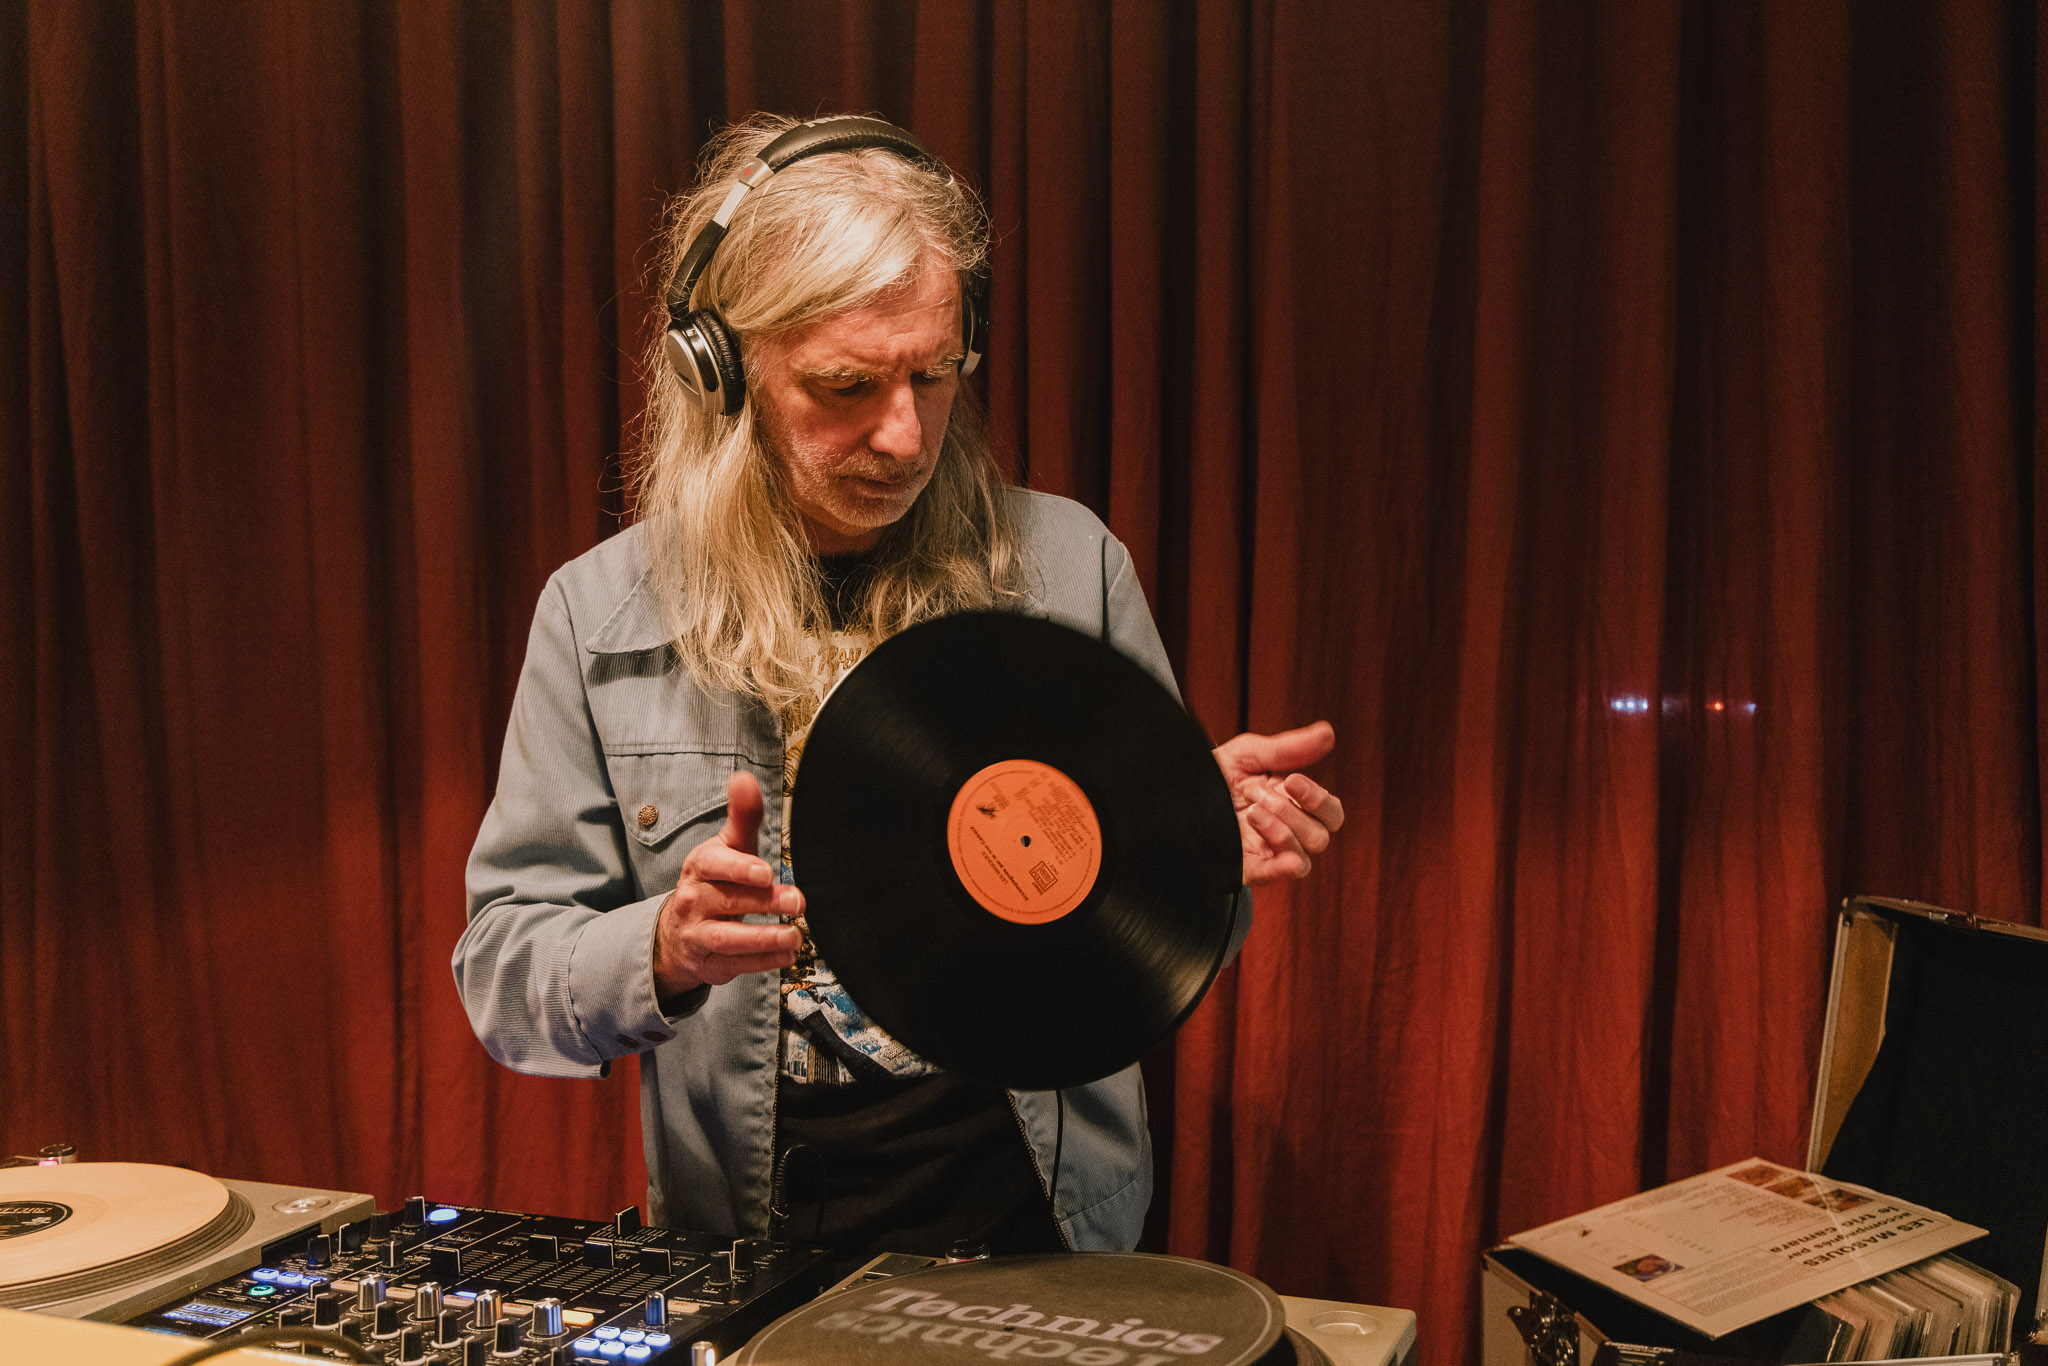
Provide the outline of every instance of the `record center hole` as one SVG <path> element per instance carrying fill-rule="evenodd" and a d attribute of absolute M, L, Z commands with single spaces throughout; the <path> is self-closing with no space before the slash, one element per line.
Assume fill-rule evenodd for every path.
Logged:
<path fill-rule="evenodd" d="M 1031 838 L 1028 834 L 1020 837 L 1021 844 L 1025 847 L 1029 847 L 1031 843 Z"/>

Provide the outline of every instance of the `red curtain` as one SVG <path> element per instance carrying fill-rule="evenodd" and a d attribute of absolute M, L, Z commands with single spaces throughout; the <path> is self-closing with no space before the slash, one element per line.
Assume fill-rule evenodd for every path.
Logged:
<path fill-rule="evenodd" d="M 507 7 L 329 0 L 37 2 L 0 10 L 0 621 L 0 1143 L 375 1192 L 601 1215 L 641 1194 L 632 1069 L 599 1084 L 544 1083 L 496 1070 L 470 1037 L 445 967 L 532 603 L 547 572 L 619 525 L 653 224 L 712 122 L 754 110 L 874 110 L 915 127 L 984 189 L 998 234 L 987 398 L 1020 477 L 1098 508 L 1135 553 L 1193 708 L 1215 736 L 1330 717 L 1341 745 L 1318 774 L 1347 800 L 1349 825 L 1308 883 L 1265 895 L 1245 954 L 1150 1072 L 1166 1164 L 1154 1244 L 1247 1268 L 1284 1292 L 1416 1307 L 1427 1361 L 1475 1359 L 1478 1249 L 1501 1235 L 1749 1153 L 1802 1159 L 1834 902 L 1865 890 L 2041 922 L 2043 375 L 2042 33 L 2032 4 L 1334 2 L 632 3 Z"/>

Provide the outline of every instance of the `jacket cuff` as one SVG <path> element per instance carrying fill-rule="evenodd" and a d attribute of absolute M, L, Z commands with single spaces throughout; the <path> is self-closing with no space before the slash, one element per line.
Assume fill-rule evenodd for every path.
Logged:
<path fill-rule="evenodd" d="M 664 894 L 592 917 L 582 928 L 570 952 L 568 978 L 571 1015 L 593 1054 L 603 1062 L 630 1055 L 669 1041 L 676 1035 L 671 1016 L 665 1015 L 657 998 L 652 969 L 654 934 Z M 688 1003 L 691 993 L 686 993 L 671 1004 Z"/>

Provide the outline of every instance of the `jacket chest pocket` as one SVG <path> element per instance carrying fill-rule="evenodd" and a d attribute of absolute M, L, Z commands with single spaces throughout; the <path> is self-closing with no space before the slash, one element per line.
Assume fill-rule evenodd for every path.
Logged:
<path fill-rule="evenodd" d="M 754 767 L 739 753 L 704 751 L 666 751 L 605 755 L 628 844 L 628 850 L 643 898 L 673 887 L 688 852 L 718 832 L 727 817 L 727 781 L 735 770 Z"/>

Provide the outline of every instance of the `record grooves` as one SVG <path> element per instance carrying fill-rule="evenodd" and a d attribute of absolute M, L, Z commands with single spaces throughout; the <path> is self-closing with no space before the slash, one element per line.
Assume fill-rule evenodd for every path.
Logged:
<path fill-rule="evenodd" d="M 1198 1003 L 1229 948 L 1240 852 L 1232 802 L 1203 732 L 1163 685 L 1115 648 L 1063 625 L 1010 613 L 968 613 L 922 623 L 882 643 L 843 679 L 818 712 L 798 768 L 791 818 L 793 861 L 813 940 L 853 997 L 882 1027 L 930 1061 L 968 1077 L 1021 1090 L 1076 1086 L 1117 1072 L 1157 1045 Z"/>

